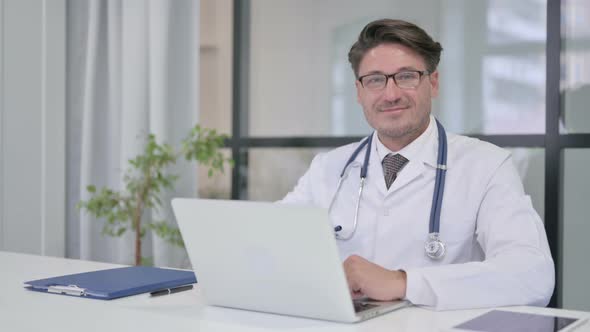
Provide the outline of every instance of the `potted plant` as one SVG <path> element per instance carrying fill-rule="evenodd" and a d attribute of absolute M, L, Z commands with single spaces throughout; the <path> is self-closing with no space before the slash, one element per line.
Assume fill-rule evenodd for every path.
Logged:
<path fill-rule="evenodd" d="M 224 157 L 220 150 L 228 136 L 219 134 L 214 130 L 202 128 L 197 124 L 182 142 L 181 148 L 177 149 L 165 143 L 159 144 L 153 134 L 148 135 L 146 144 L 143 153 L 130 160 L 123 179 L 124 185 L 123 190 L 115 190 L 107 187 L 97 188 L 93 185 L 88 185 L 87 189 L 91 196 L 89 200 L 79 202 L 77 206 L 98 219 L 104 219 L 103 234 L 118 237 L 129 231 L 134 232 L 135 246 L 135 265 L 142 265 L 141 241 L 149 228 L 160 237 L 173 244 L 183 248 L 184 244 L 178 228 L 172 227 L 165 221 L 144 221 L 142 217 L 147 209 L 160 209 L 163 203 L 160 197 L 164 190 L 172 190 L 179 177 L 166 171 L 180 158 L 184 158 L 188 161 L 194 161 L 208 168 L 208 173 L 210 177 L 219 172 L 223 172 L 225 164 L 233 165 L 233 161 Z"/>

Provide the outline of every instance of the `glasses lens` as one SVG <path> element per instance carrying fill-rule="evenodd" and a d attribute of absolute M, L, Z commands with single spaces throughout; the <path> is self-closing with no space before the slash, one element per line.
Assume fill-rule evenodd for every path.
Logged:
<path fill-rule="evenodd" d="M 397 84 L 400 88 L 414 88 L 418 86 L 420 82 L 420 73 L 415 71 L 409 71 L 407 72 L 401 72 L 394 74 L 394 78 Z"/>
<path fill-rule="evenodd" d="M 387 78 L 385 75 L 381 74 L 372 74 L 374 75 L 370 75 L 363 77 L 361 82 L 363 86 L 364 87 L 368 89 L 375 90 L 384 88 L 386 84 Z"/>

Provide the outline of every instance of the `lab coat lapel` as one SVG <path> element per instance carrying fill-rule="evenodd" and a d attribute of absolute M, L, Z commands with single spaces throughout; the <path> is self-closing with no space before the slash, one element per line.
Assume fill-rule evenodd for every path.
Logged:
<path fill-rule="evenodd" d="M 371 148 L 371 153 L 368 172 L 367 177 L 367 181 L 372 188 L 377 188 L 379 193 L 384 197 L 388 191 L 385 184 L 384 175 L 382 167 L 381 161 L 375 147 L 375 142 L 373 142 L 373 146 Z M 375 136 L 373 140 L 377 139 Z"/>
<path fill-rule="evenodd" d="M 426 169 L 421 158 L 417 158 L 414 160 L 410 160 L 406 166 L 402 170 L 396 179 L 388 190 L 385 183 L 383 170 L 380 158 L 376 151 L 374 145 L 372 148 L 368 173 L 367 180 L 373 188 L 378 188 L 379 193 L 383 196 L 386 196 L 396 191 L 422 174 Z"/>
<path fill-rule="evenodd" d="M 429 169 L 433 169 L 436 167 L 436 163 L 438 150 L 438 132 L 437 128 L 434 128 L 435 132 L 429 135 L 420 150 L 420 152 L 413 156 L 408 156 L 409 160 L 408 164 L 400 172 L 390 188 L 388 193 L 390 194 L 400 189 L 425 173 Z M 433 124 L 435 120 L 431 116 L 431 123 Z"/>
<path fill-rule="evenodd" d="M 422 175 L 430 169 L 434 169 L 437 163 L 438 145 L 438 130 L 437 130 L 434 117 L 431 116 L 431 123 L 434 127 L 434 133 L 428 136 L 427 140 L 419 151 L 415 156 L 411 156 L 409 162 L 398 175 L 396 179 L 388 190 L 385 184 L 384 175 L 380 158 L 376 151 L 375 143 L 373 143 L 370 160 L 367 180 L 373 188 L 377 188 L 381 195 L 386 196 L 402 188 Z M 361 163 L 364 159 L 364 155 L 356 158 Z"/>
<path fill-rule="evenodd" d="M 391 194 L 402 188 L 422 175 L 429 170 L 436 168 L 438 151 L 438 131 L 436 127 L 435 119 L 431 116 L 431 126 L 434 126 L 434 132 L 427 137 L 420 150 L 415 156 L 408 156 L 410 161 L 401 171 L 398 175 L 396 179 L 388 190 L 386 186 L 380 159 L 375 147 L 375 142 L 371 148 L 371 155 L 369 167 L 368 181 L 384 196 Z M 447 168 L 450 167 L 447 160 Z M 403 151 L 399 152 L 403 155 Z"/>
<path fill-rule="evenodd" d="M 418 159 L 410 160 L 398 175 L 396 179 L 392 184 L 388 192 L 390 194 L 400 189 L 412 181 L 420 176 L 425 172 L 426 168 L 421 158 L 416 158 Z"/>

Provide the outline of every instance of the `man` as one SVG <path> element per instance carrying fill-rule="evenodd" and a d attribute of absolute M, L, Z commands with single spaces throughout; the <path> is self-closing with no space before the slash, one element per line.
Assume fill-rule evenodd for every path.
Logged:
<path fill-rule="evenodd" d="M 339 239 L 339 249 L 352 296 L 384 300 L 407 299 L 417 305 L 431 306 L 440 309 L 454 309 L 512 305 L 547 305 L 554 287 L 554 268 L 543 225 L 523 187 L 508 152 L 488 143 L 462 136 L 443 133 L 431 115 L 431 102 L 439 93 L 439 75 L 437 68 L 442 47 L 420 28 L 405 21 L 384 19 L 369 23 L 362 31 L 348 54 L 356 79 L 357 98 L 368 122 L 374 129 L 369 156 L 363 149 L 344 170 L 342 186 L 337 185 L 343 168 L 360 143 L 351 144 L 317 156 L 292 192 L 283 199 L 284 203 L 312 204 L 330 209 L 330 215 Z M 444 255 L 432 258 L 425 253 L 431 221 L 437 171 L 446 172 L 440 213 L 440 239 L 444 245 Z M 438 165 L 440 134 L 447 138 L 447 166 Z M 366 180 L 360 197 L 359 192 L 365 155 L 368 161 Z"/>

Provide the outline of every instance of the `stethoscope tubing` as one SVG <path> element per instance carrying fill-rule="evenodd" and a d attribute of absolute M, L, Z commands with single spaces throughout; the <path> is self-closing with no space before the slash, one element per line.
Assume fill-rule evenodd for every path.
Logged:
<path fill-rule="evenodd" d="M 439 140 L 437 164 L 434 193 L 433 197 L 429 227 L 429 234 L 440 233 L 440 217 L 442 206 L 442 200 L 444 192 L 446 170 L 447 154 L 447 140 L 445 131 L 441 124 L 437 121 L 436 123 L 438 128 L 439 136 Z"/>
<path fill-rule="evenodd" d="M 428 246 L 434 244 L 441 249 L 438 254 L 434 254 L 427 251 L 428 256 L 433 259 L 439 259 L 443 257 L 446 250 L 444 243 L 440 241 L 439 235 L 440 229 L 440 217 L 442 206 L 442 201 L 444 192 L 447 157 L 447 140 L 446 133 L 443 126 L 436 120 L 438 132 L 438 151 L 434 190 L 429 225 L 428 239 L 426 245 Z M 360 204 L 361 199 L 366 177 L 368 172 L 368 167 L 371 151 L 373 133 L 358 146 L 349 158 L 341 172 L 336 191 L 329 205 L 330 212 L 340 190 L 348 168 L 362 150 L 366 148 L 364 159 L 360 173 L 360 184 L 352 230 L 346 237 L 339 234 L 343 227 L 339 225 L 335 227 L 335 235 L 337 239 L 346 241 L 351 239 L 354 235 L 357 229 Z"/>

